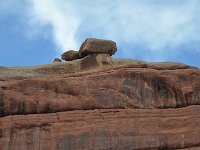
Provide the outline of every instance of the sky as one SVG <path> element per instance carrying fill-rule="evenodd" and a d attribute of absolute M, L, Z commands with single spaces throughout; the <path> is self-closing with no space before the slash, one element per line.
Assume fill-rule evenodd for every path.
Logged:
<path fill-rule="evenodd" d="M 25 0 L 0 0 L 0 66 L 30 66 L 51 63 L 55 57 L 59 57 L 64 52 L 68 50 L 78 50 L 82 42 L 87 38 L 91 37 L 96 38 L 113 40 L 117 43 L 118 51 L 113 57 L 116 58 L 129 58 L 142 60 L 152 62 L 179 62 L 198 67 L 200 68 L 200 0 L 112 0 Z"/>

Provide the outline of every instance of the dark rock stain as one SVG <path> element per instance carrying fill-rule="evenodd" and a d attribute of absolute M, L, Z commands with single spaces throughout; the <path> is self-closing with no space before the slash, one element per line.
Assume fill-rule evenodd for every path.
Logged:
<path fill-rule="evenodd" d="M 167 83 L 165 78 L 159 77 L 157 77 L 153 79 L 152 80 L 154 90 L 157 95 L 158 96 L 166 100 L 170 98 L 171 98 L 170 88 Z"/>
<path fill-rule="evenodd" d="M 76 150 L 76 140 L 77 138 L 73 135 L 67 135 L 63 137 L 60 141 L 58 147 L 59 150 Z"/>
<path fill-rule="evenodd" d="M 4 112 L 4 99 L 3 94 L 0 88 L 0 117 L 1 117 L 5 115 Z"/>
<path fill-rule="evenodd" d="M 3 136 L 3 129 L 0 128 L 0 140 Z"/>

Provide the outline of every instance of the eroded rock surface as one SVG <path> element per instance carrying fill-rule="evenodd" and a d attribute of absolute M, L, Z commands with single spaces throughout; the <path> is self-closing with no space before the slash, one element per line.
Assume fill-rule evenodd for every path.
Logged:
<path fill-rule="evenodd" d="M 88 150 L 95 149 L 99 150 L 108 149 L 117 149 L 121 150 L 132 149 L 199 149 L 200 143 L 200 70 L 183 64 L 175 63 L 148 63 L 140 61 L 112 59 L 109 55 L 103 54 L 93 54 L 81 59 L 70 62 L 66 62 L 54 63 L 49 65 L 30 67 L 8 68 L 2 67 L 0 70 L 0 149 L 4 150 L 25 150 L 29 149 L 38 150 L 70 150 L 83 149 Z"/>
<path fill-rule="evenodd" d="M 199 115 L 200 111 L 199 106 L 191 106 L 175 109 L 106 109 L 84 110 L 79 110 L 44 114 L 40 114 L 21 116 L 9 116 L 1 118 L 1 137 L 0 141 L 1 149 L 10 149 L 23 150 L 32 149 L 36 150 L 41 149 L 59 150 L 96 149 L 117 149 L 121 150 L 132 149 L 185 149 L 193 147 L 198 149 L 200 138 L 200 128 L 199 124 L 200 120 Z"/>

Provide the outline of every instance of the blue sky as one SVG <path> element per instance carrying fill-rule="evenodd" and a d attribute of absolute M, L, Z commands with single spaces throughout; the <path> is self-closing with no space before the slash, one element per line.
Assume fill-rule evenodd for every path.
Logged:
<path fill-rule="evenodd" d="M 118 58 L 133 58 L 148 61 L 167 61 L 180 62 L 195 66 L 200 67 L 200 0 L 116 0 L 112 1 L 108 0 L 23 0 L 0 0 L 0 66 L 23 66 L 44 64 L 51 63 L 55 57 L 59 57 L 65 51 L 72 49 L 78 50 L 82 42 L 88 37 L 107 39 L 113 40 L 117 43 L 118 51 L 113 57 Z"/>

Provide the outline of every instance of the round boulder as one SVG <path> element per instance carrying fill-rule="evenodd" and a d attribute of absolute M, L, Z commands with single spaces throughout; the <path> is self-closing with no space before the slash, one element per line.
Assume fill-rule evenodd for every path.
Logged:
<path fill-rule="evenodd" d="M 117 50 L 117 47 L 115 42 L 110 40 L 106 40 L 91 38 L 89 38 L 85 40 L 82 44 L 79 50 L 79 56 L 82 58 L 88 55 L 89 54 L 97 53 L 108 54 L 111 56 L 114 55 Z"/>
<path fill-rule="evenodd" d="M 70 50 L 66 52 L 61 55 L 62 60 L 68 61 L 72 61 L 80 58 L 79 56 L 79 52 L 78 51 Z"/>
<path fill-rule="evenodd" d="M 61 59 L 57 58 L 55 58 L 53 62 L 61 62 Z"/>

